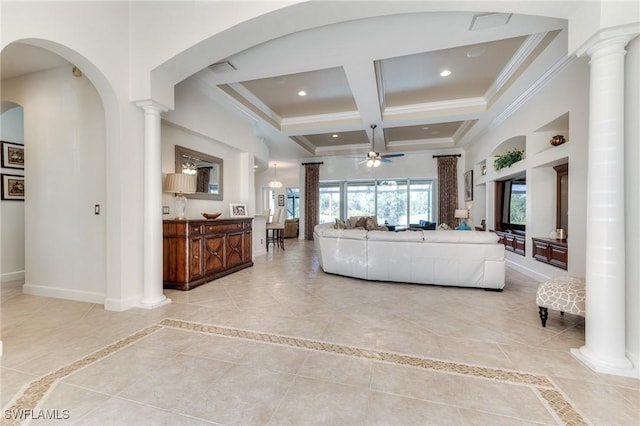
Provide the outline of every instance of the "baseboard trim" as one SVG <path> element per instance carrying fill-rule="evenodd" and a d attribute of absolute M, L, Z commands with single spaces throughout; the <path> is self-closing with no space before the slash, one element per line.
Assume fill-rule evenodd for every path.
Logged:
<path fill-rule="evenodd" d="M 507 266 L 515 270 L 536 280 L 541 282 L 550 279 L 550 277 L 546 275 L 540 273 L 532 269 L 526 267 L 518 263 L 512 261 L 508 259 L 504 259 Z"/>
<path fill-rule="evenodd" d="M 18 271 L 0 274 L 0 283 L 3 283 L 16 281 L 20 281 L 24 282 L 25 278 L 25 272 L 23 269 L 22 271 Z"/>
<path fill-rule="evenodd" d="M 104 299 L 104 306 L 105 310 L 112 311 L 121 312 L 133 308 L 137 306 L 141 297 L 142 296 L 138 296 L 125 299 L 108 298 Z"/>
<path fill-rule="evenodd" d="M 24 284 L 23 289 L 23 294 L 27 294 L 32 295 L 48 297 L 78 301 L 98 304 L 102 305 L 105 300 L 105 295 L 102 293 L 90 292 L 78 290 L 45 286 L 30 284 Z"/>

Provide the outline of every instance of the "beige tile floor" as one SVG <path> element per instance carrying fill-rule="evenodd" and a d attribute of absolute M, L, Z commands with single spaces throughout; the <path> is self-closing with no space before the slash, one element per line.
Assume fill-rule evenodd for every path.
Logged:
<path fill-rule="evenodd" d="M 154 310 L 133 309 L 122 313 L 104 311 L 101 305 L 22 295 L 19 287 L 3 287 L 1 298 L 1 322 L 4 354 L 1 360 L 2 423 L 12 424 L 11 408 L 34 408 L 33 415 L 69 417 L 61 420 L 31 420 L 29 424 L 164 425 L 216 424 L 329 425 L 528 425 L 553 424 L 640 425 L 640 381 L 595 373 L 570 356 L 569 349 L 584 344 L 584 324 L 582 318 L 551 312 L 546 329 L 541 327 L 535 304 L 536 282 L 510 269 L 507 273 L 507 284 L 503 292 L 441 287 L 370 282 L 325 274 L 319 269 L 311 242 L 287 240 L 286 251 L 276 250 L 255 259 L 255 266 L 187 292 L 165 291 L 174 303 Z"/>

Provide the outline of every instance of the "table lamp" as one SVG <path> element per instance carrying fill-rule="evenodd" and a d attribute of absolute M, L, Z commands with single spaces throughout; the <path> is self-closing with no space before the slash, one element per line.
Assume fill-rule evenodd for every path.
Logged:
<path fill-rule="evenodd" d="M 469 211 L 465 209 L 456 209 L 454 215 L 455 218 L 459 219 L 459 224 L 457 228 L 456 226 L 456 230 L 471 230 L 471 229 L 465 220 L 469 217 Z"/>
<path fill-rule="evenodd" d="M 184 194 L 190 194 L 195 193 L 195 179 L 194 175 L 190 175 L 179 173 L 174 173 L 166 175 L 164 186 L 164 191 L 166 192 L 175 194 L 175 207 L 178 215 L 174 220 L 186 220 L 185 213 L 187 200 Z"/>

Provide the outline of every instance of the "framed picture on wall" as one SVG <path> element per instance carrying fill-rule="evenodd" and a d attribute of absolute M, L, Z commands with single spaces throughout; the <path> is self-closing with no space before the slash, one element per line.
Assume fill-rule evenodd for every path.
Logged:
<path fill-rule="evenodd" d="M 285 206 L 285 201 L 284 196 L 283 194 L 279 194 L 278 197 L 278 206 L 281 207 Z"/>
<path fill-rule="evenodd" d="M 473 170 L 470 170 L 464 173 L 464 185 L 465 201 L 472 201 L 473 199 Z"/>
<path fill-rule="evenodd" d="M 24 147 L 23 145 L 10 142 L 2 141 L 2 149 L 1 158 L 2 162 L 1 166 L 5 168 L 24 169 Z"/>
<path fill-rule="evenodd" d="M 25 189 L 24 176 L 1 174 L 1 200 L 13 200 L 24 201 L 25 197 Z"/>
<path fill-rule="evenodd" d="M 230 216 L 233 217 L 246 217 L 247 215 L 247 205 L 245 204 L 230 204 Z"/>

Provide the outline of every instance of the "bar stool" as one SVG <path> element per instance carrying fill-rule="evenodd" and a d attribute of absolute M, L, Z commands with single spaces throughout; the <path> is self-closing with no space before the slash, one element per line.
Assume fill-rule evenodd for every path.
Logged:
<path fill-rule="evenodd" d="M 279 208 L 274 210 L 273 218 L 271 222 L 266 224 L 266 248 L 268 253 L 269 244 L 273 243 L 275 249 L 276 246 L 284 250 L 284 222 L 286 218 L 286 214 L 283 208 Z"/>

